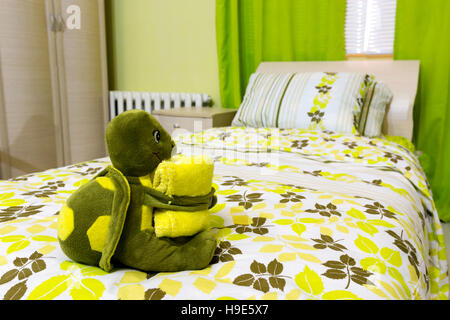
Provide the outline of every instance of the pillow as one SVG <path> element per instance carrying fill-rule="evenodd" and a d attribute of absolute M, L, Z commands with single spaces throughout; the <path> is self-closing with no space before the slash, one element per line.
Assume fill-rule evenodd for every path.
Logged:
<path fill-rule="evenodd" d="M 374 79 L 373 75 L 358 73 L 305 72 L 307 73 L 255 73 L 251 75 L 243 101 L 232 123 L 235 126 L 262 127 L 274 127 L 286 129 L 294 128 L 301 129 L 312 129 L 357 134 L 361 109 L 368 90 Z"/>
<path fill-rule="evenodd" d="M 280 104 L 289 82 L 296 73 L 253 73 L 250 77 L 243 100 L 232 122 L 232 126 L 261 127 L 276 127 L 276 118 Z"/>
<path fill-rule="evenodd" d="M 392 100 L 393 94 L 386 84 L 380 81 L 376 81 L 369 89 L 369 91 L 361 112 L 359 127 L 359 132 L 366 137 L 379 137 L 382 133 L 382 127 L 387 107 Z"/>

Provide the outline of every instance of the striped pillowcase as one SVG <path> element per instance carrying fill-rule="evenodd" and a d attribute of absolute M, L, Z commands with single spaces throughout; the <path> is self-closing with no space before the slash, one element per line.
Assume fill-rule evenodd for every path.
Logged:
<path fill-rule="evenodd" d="M 256 73 L 252 74 L 242 103 L 232 123 L 235 126 L 291 128 L 322 130 L 357 134 L 361 110 L 367 91 L 373 81 L 373 76 L 361 73 L 346 73 L 342 72 L 336 73 L 310 72 L 308 73 Z"/>
<path fill-rule="evenodd" d="M 369 137 L 378 137 L 382 135 L 382 127 L 387 107 L 390 103 L 392 101 L 393 95 L 392 91 L 388 88 L 386 84 L 380 81 L 377 81 L 370 87 L 364 104 L 361 113 L 359 128 L 360 133 L 364 136 Z"/>
<path fill-rule="evenodd" d="M 294 73 L 253 73 L 250 77 L 242 103 L 235 116 L 232 125 L 236 126 L 257 127 L 276 127 L 277 115 L 286 90 L 289 83 L 294 75 Z"/>

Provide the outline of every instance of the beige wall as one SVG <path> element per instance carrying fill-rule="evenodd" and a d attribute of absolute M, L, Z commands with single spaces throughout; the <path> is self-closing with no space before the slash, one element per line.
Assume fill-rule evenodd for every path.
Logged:
<path fill-rule="evenodd" d="M 112 90 L 158 91 L 175 92 L 203 92 L 211 95 L 216 105 L 220 105 L 215 28 L 215 0 L 106 0 L 107 16 L 110 86 Z"/>

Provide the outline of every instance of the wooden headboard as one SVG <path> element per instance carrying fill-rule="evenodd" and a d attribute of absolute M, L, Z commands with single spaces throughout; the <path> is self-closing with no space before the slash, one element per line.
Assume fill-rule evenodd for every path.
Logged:
<path fill-rule="evenodd" d="M 374 74 L 376 79 L 385 82 L 393 93 L 393 99 L 387 111 L 383 126 L 383 133 L 389 135 L 403 136 L 411 140 L 413 132 L 413 109 L 418 85 L 419 69 L 420 62 L 416 60 L 372 60 L 350 61 L 328 61 L 306 62 L 262 62 L 258 67 L 257 72 L 365 72 Z"/>

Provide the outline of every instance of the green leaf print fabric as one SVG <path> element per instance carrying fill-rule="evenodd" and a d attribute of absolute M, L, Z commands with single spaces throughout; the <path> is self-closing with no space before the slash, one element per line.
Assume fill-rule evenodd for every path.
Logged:
<path fill-rule="evenodd" d="M 69 196 L 111 163 L 109 157 L 23 176 L 0 183 L 0 300 L 29 300 L 96 300 L 241 299 L 277 299 L 281 300 L 300 299 L 447 299 L 449 290 L 444 235 L 427 181 L 416 158 L 410 151 L 394 142 L 345 134 L 295 129 L 236 128 L 212 128 L 201 133 L 180 135 L 176 139 L 178 151 L 186 155 L 205 154 L 214 160 L 213 186 L 217 191 L 217 204 L 210 209 L 210 223 L 218 243 L 211 263 L 204 269 L 162 273 L 146 272 L 118 265 L 109 274 L 99 268 L 70 261 L 60 248 L 57 237 L 57 223 L 59 212 Z"/>

